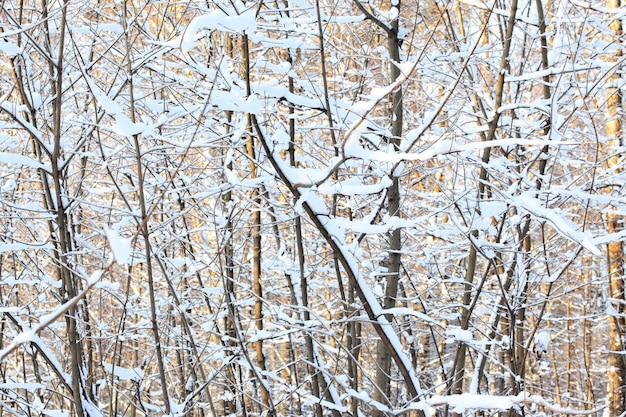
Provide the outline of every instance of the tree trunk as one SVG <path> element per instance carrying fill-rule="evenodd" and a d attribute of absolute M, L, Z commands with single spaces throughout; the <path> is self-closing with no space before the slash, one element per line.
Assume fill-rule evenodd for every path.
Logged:
<path fill-rule="evenodd" d="M 263 330 L 264 326 L 263 317 L 263 304 L 264 300 L 261 279 L 261 246 L 262 242 L 261 229 L 261 200 L 260 187 L 256 187 L 252 190 L 251 197 L 253 204 L 253 210 L 251 222 L 252 246 L 252 268 L 253 290 L 255 296 L 254 315 L 255 326 L 259 332 Z M 266 379 L 262 374 L 258 373 L 261 395 L 261 400 L 269 416 L 275 416 L 275 410 Z M 246 80 L 246 92 L 247 96 L 251 96 L 249 41 L 248 37 L 244 36 L 243 45 L 244 76 Z M 246 150 L 250 160 L 250 178 L 256 178 L 257 173 L 255 144 L 253 135 L 249 133 L 246 144 Z M 263 340 L 260 338 L 254 343 L 257 361 L 257 365 L 261 371 L 266 371 L 266 364 L 265 353 L 263 349 Z M 248 114 L 247 132 L 251 132 L 252 128 L 252 122 L 251 115 Z"/>
<path fill-rule="evenodd" d="M 495 139 L 500 117 L 500 108 L 503 102 L 505 83 L 505 76 L 509 67 L 509 57 L 513 32 L 516 22 L 517 0 L 512 0 L 509 10 L 509 18 L 507 22 L 505 40 L 500 63 L 500 69 L 495 87 L 495 97 L 493 117 L 489 122 L 485 141 L 491 141 Z M 475 278 L 477 257 L 476 247 L 470 245 L 463 297 L 463 307 L 461 311 L 461 326 L 465 331 L 469 325 L 469 307 L 471 299 L 471 292 Z M 463 389 L 463 380 L 467 351 L 467 345 L 461 341 L 455 358 L 452 376 L 451 394 L 460 394 Z M 477 198 L 479 202 L 484 196 L 488 174 L 486 167 L 491 157 L 491 147 L 486 147 L 482 154 L 482 164 L 479 175 L 478 190 Z M 477 238 L 477 230 L 472 230 L 471 235 Z"/>
<path fill-rule="evenodd" d="M 609 301 L 613 307 L 614 313 L 609 315 L 609 370 L 608 381 L 609 415 L 618 416 L 623 412 L 626 406 L 626 366 L 624 358 L 624 343 L 623 334 L 626 329 L 626 322 L 624 315 L 626 311 L 624 303 L 625 299 L 624 282 L 624 250 L 622 241 L 615 241 L 607 244 L 607 260 L 609 283 Z M 622 129 L 621 122 L 622 94 L 619 88 L 620 75 L 616 73 L 611 77 L 607 91 L 608 98 L 607 103 L 607 135 L 613 139 L 615 149 L 619 149 L 622 145 Z M 624 227 L 622 215 L 608 214 L 607 218 L 608 233 L 620 233 Z M 610 27 L 613 31 L 614 41 L 619 44 L 622 36 L 622 21 L 617 19 L 611 22 Z M 608 160 L 609 168 L 621 171 L 616 165 L 620 156 L 617 152 L 613 157 Z M 621 0 L 608 0 L 608 7 L 617 11 L 621 6 Z M 620 61 L 622 52 L 618 49 L 615 59 Z"/>
<path fill-rule="evenodd" d="M 384 299 L 382 304 L 384 309 L 389 309 L 395 306 L 397 297 L 401 262 L 401 229 L 397 228 L 389 234 L 388 263 L 388 271 L 386 275 L 386 286 Z M 388 346 L 380 340 L 377 345 L 377 369 L 375 379 L 377 388 L 374 394 L 374 399 L 383 404 L 389 401 L 390 389 L 391 355 Z M 402 87 L 398 87 L 391 95 L 391 128 L 392 136 L 388 141 L 397 151 L 402 136 L 403 118 L 403 94 Z M 388 49 L 390 61 L 390 79 L 391 83 L 395 82 L 401 75 L 397 65 L 401 62 L 400 51 L 400 41 L 398 37 L 399 19 L 395 18 L 391 23 L 391 29 L 388 33 Z M 392 172 L 392 184 L 387 190 L 388 216 L 400 216 L 400 187 L 399 180 Z M 373 413 L 373 417 L 379 417 L 382 413 L 376 408 Z M 398 1 L 394 4 L 398 11 L 397 15 L 399 16 L 400 2 Z M 394 317 L 390 315 L 386 318 L 392 323 Z"/>

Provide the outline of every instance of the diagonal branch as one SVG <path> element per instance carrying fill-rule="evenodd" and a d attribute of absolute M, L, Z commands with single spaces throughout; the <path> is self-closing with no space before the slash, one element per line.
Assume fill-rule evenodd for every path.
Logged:
<path fill-rule="evenodd" d="M 383 309 L 371 290 L 362 278 L 358 270 L 357 260 L 342 243 L 337 241 L 334 235 L 326 226 L 328 222 L 323 218 L 328 216 L 328 213 L 317 213 L 305 199 L 301 199 L 302 195 L 301 191 L 293 184 L 284 171 L 279 160 L 272 151 L 258 122 L 255 115 L 251 114 L 252 125 L 267 156 L 276 173 L 295 198 L 302 201 L 302 206 L 309 218 L 336 255 L 341 265 L 344 269 L 357 294 L 370 321 L 381 340 L 388 348 L 395 363 L 407 386 L 411 398 L 424 398 L 424 393 L 421 388 L 419 381 L 409 359 L 402 350 L 400 341 L 386 317 L 383 313 Z M 422 417 L 427 416 L 421 409 L 418 414 Z"/>

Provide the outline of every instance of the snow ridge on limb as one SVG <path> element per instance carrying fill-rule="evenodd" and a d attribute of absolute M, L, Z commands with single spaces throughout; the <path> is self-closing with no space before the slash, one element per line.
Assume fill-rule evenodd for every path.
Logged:
<path fill-rule="evenodd" d="M 557 232 L 569 240 L 579 244 L 596 256 L 602 256 L 602 252 L 598 249 L 591 238 L 584 232 L 576 230 L 576 225 L 572 224 L 568 219 L 553 211 L 542 206 L 541 201 L 528 195 L 522 194 L 520 197 L 512 198 L 516 206 L 522 209 L 536 217 L 548 221 L 554 227 Z"/>
<path fill-rule="evenodd" d="M 406 384 L 410 396 L 415 399 L 420 398 L 425 402 L 425 394 L 421 388 L 419 380 L 411 364 L 410 360 L 403 350 L 398 335 L 394 332 L 390 322 L 386 318 L 382 307 L 361 275 L 354 255 L 344 243 L 340 241 L 334 232 L 327 227 L 330 214 L 323 205 L 315 201 L 311 202 L 305 193 L 312 197 L 310 192 L 302 191 L 296 186 L 286 173 L 286 166 L 270 147 L 260 126 L 255 115 L 250 114 L 252 125 L 269 160 L 277 175 L 298 201 L 301 202 L 301 206 L 322 236 L 336 254 L 350 281 L 354 286 L 357 294 L 362 303 L 367 315 L 379 337 L 389 348 L 393 359 Z M 420 417 L 426 417 L 430 415 L 428 409 L 417 409 Z"/>
<path fill-rule="evenodd" d="M 550 402 L 541 396 L 537 395 L 529 395 L 526 391 L 513 396 L 501 396 L 482 394 L 468 394 L 470 393 L 447 395 L 435 395 L 426 400 L 410 404 L 404 409 L 400 410 L 396 410 L 397 414 L 413 410 L 423 410 L 432 407 L 439 407 L 448 406 L 455 413 L 463 413 L 467 410 L 485 410 L 489 409 L 494 410 L 506 411 L 518 406 L 529 405 L 534 405 L 545 408 L 547 411 L 561 415 L 592 415 L 603 410 L 606 406 L 590 410 L 580 410 L 569 407 L 561 407 Z"/>
<path fill-rule="evenodd" d="M 106 226 L 104 230 L 109 242 L 109 246 L 113 254 L 107 265 L 101 270 L 97 270 L 88 277 L 83 277 L 86 285 L 78 294 L 61 305 L 55 310 L 48 314 L 41 316 L 37 325 L 29 328 L 22 324 L 23 329 L 4 349 L 0 350 L 0 362 L 22 345 L 29 343 L 34 343 L 43 346 L 38 334 L 49 326 L 75 306 L 93 289 L 99 286 L 104 275 L 110 272 L 116 262 L 120 265 L 124 265 L 130 255 L 129 250 L 132 240 L 136 239 L 137 233 L 130 239 L 125 239 L 120 237 Z"/>
<path fill-rule="evenodd" d="M 113 265 L 113 261 L 111 261 L 104 270 L 97 271 L 88 278 L 86 287 L 78 294 L 60 306 L 52 313 L 42 316 L 38 324 L 28 330 L 24 330 L 14 337 L 12 341 L 4 349 L 0 350 L 0 362 L 4 360 L 10 354 L 20 346 L 27 343 L 39 343 L 38 334 L 66 313 L 88 294 L 88 292 L 98 284 L 103 275 L 111 269 Z"/>

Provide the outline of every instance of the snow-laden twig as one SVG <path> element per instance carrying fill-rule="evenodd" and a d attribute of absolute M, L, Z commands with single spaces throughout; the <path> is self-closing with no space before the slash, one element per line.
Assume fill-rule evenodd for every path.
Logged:
<path fill-rule="evenodd" d="M 114 262 L 112 259 L 103 270 L 96 271 L 88 278 L 86 287 L 78 294 L 60 306 L 52 313 L 42 316 L 38 324 L 30 329 L 20 332 L 4 349 L 0 350 L 0 362 L 4 360 L 9 355 L 19 347 L 24 344 L 38 341 L 38 335 L 45 329 L 66 313 L 88 294 L 90 290 L 96 286 L 102 278 L 102 276 L 112 268 Z"/>
<path fill-rule="evenodd" d="M 401 341 L 383 312 L 383 308 L 362 275 L 358 265 L 358 260 L 353 252 L 353 248 L 343 242 L 339 231 L 332 228 L 333 224 L 328 220 L 331 216 L 324 204 L 317 195 L 309 190 L 302 190 L 295 186 L 293 178 L 289 178 L 287 165 L 273 150 L 268 143 L 265 135 L 254 114 L 251 114 L 252 123 L 261 144 L 276 173 L 285 185 L 292 193 L 315 226 L 337 256 L 349 279 L 352 283 L 367 315 L 381 340 L 389 347 L 391 355 L 403 379 L 412 398 L 424 398 L 425 394 L 421 387 L 419 379 L 411 363 L 410 359 L 404 350 Z M 428 410 L 423 410 L 423 415 L 428 416 Z"/>
<path fill-rule="evenodd" d="M 568 407 L 562 407 L 557 405 L 538 395 L 531 395 L 526 392 L 523 392 L 517 395 L 505 396 L 501 396 L 481 394 L 468 394 L 470 393 L 447 395 L 435 395 L 425 400 L 413 403 L 401 410 L 394 410 L 394 414 L 401 414 L 411 410 L 424 410 L 433 407 L 442 407 L 446 406 L 450 407 L 452 412 L 457 413 L 463 413 L 468 410 L 485 410 L 489 409 L 494 410 L 506 411 L 518 406 L 523 406 L 534 405 L 541 407 L 550 412 L 560 415 L 591 415 L 597 413 L 607 407 L 603 406 L 590 410 L 581 410 Z"/>
<path fill-rule="evenodd" d="M 551 209 L 544 207 L 542 202 L 536 198 L 524 194 L 512 199 L 517 207 L 531 214 L 536 218 L 542 219 L 548 221 L 554 228 L 557 232 L 569 240 L 579 244 L 596 256 L 602 256 L 602 252 L 596 247 L 592 239 L 584 232 L 576 230 L 576 225 L 563 216 Z"/>

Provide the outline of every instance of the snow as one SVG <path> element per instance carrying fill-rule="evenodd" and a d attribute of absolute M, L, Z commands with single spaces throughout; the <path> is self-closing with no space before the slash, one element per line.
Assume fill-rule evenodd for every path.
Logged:
<path fill-rule="evenodd" d="M 579 410 L 569 407 L 562 407 L 554 404 L 538 395 L 532 395 L 526 392 L 523 392 L 517 395 L 503 396 L 484 394 L 476 394 L 466 393 L 450 395 L 434 395 L 427 399 L 411 403 L 403 409 L 394 411 L 398 414 L 411 410 L 427 410 L 431 407 L 442 407 L 447 405 L 455 412 L 461 414 L 468 411 L 481 410 L 495 410 L 506 411 L 518 406 L 526 405 L 528 407 L 532 405 L 543 407 L 553 415 L 592 415 L 600 410 L 604 409 L 604 405 L 594 410 Z"/>
<path fill-rule="evenodd" d="M 0 389 L 11 389 L 9 390 L 21 389 L 33 391 L 40 389 L 46 389 L 47 387 L 43 384 L 31 382 L 4 382 L 0 384 Z"/>
<path fill-rule="evenodd" d="M 613 307 L 613 303 L 617 302 L 621 302 L 614 299 L 607 299 L 606 306 L 605 314 L 608 316 L 615 317 L 620 317 L 622 314 L 618 312 L 614 306 Z"/>
<path fill-rule="evenodd" d="M 2 52 L 7 55 L 7 56 L 12 58 L 22 53 L 22 49 L 17 45 L 11 42 L 4 41 L 0 41 L 0 52 Z"/>
<path fill-rule="evenodd" d="M 144 374 L 143 370 L 139 367 L 133 368 L 124 368 L 118 365 L 113 365 L 109 363 L 103 363 L 103 367 L 107 373 L 111 374 L 123 381 L 133 381 L 140 382 L 144 378 Z"/>
<path fill-rule="evenodd" d="M 348 196 L 363 195 L 376 194 L 387 188 L 392 184 L 392 180 L 386 175 L 381 177 L 379 181 L 373 184 L 363 184 L 361 180 L 357 177 L 353 177 L 344 181 L 332 182 L 326 182 L 318 187 L 319 193 L 331 195 L 334 194 L 339 194 Z"/>
<path fill-rule="evenodd" d="M 198 33 L 205 30 L 210 31 L 217 30 L 229 33 L 246 34 L 253 34 L 257 28 L 256 15 L 256 8 L 250 8 L 250 9 L 238 15 L 234 10 L 229 10 L 230 14 L 228 14 L 224 11 L 220 10 L 215 10 L 210 13 L 194 18 L 186 28 L 183 34 L 167 44 L 176 47 L 180 47 L 183 52 L 188 52 L 196 46 L 198 40 L 204 36 L 204 33 Z"/>
<path fill-rule="evenodd" d="M 330 220 L 330 221 L 336 229 L 350 230 L 354 232 L 363 233 L 376 234 L 385 233 L 392 229 L 392 226 L 388 224 L 373 224 L 369 221 L 355 220 L 351 220 L 337 217 Z"/>
<path fill-rule="evenodd" d="M 577 145 L 576 142 L 563 140 L 561 141 L 537 139 L 517 138 L 508 138 L 489 141 L 479 141 L 468 143 L 461 143 L 451 140 L 439 140 L 428 149 L 418 152 L 401 152 L 373 151 L 365 149 L 359 146 L 355 140 L 351 140 L 346 146 L 345 155 L 351 157 L 360 158 L 366 160 L 396 163 L 403 161 L 427 161 L 440 156 L 455 153 L 468 152 L 480 150 L 487 148 L 493 148 L 500 147 L 506 149 L 515 145 L 532 146 L 548 146 Z M 408 133 L 404 143 L 409 143 L 413 141 L 414 136 L 421 131 L 415 130 Z"/>
<path fill-rule="evenodd" d="M 606 244 L 613 242 L 626 240 L 626 230 L 620 232 L 603 234 L 603 235 L 594 238 L 590 241 L 595 245 L 599 245 Z"/>
<path fill-rule="evenodd" d="M 26 156 L 12 153 L 4 152 L 0 152 L 0 163 L 20 165 L 24 167 L 43 170 L 47 172 L 52 172 L 49 168 L 35 160 Z"/>
<path fill-rule="evenodd" d="M 32 330 L 28 330 L 20 333 L 14 338 L 11 344 L 12 345 L 17 345 L 24 344 L 32 342 L 35 338 L 36 337 L 36 333 Z M 46 317 L 44 317 L 45 321 Z"/>
<path fill-rule="evenodd" d="M 13 103 L 1 102 L 0 100 L 0 109 L 7 114 L 10 114 L 19 124 L 22 127 L 40 143 L 49 152 L 51 152 L 50 146 L 46 146 L 47 142 L 44 138 L 41 133 L 34 125 L 24 118 L 21 112 L 16 110 L 18 106 Z"/>
<path fill-rule="evenodd" d="M 374 400 L 367 392 L 363 391 L 356 391 L 352 389 L 348 389 L 346 392 L 345 397 L 352 397 L 358 399 L 363 402 L 369 405 L 374 406 L 381 411 L 387 413 L 391 413 L 391 410 L 386 406 Z"/>
<path fill-rule="evenodd" d="M 41 412 L 44 416 L 45 415 L 52 417 L 68 417 L 70 413 L 60 410 L 43 409 Z"/>
<path fill-rule="evenodd" d="M 604 325 L 620 300 L 607 299 L 602 268 L 591 268 L 583 281 L 577 278 L 582 266 L 601 260 L 579 255 L 583 249 L 600 256 L 603 244 L 626 240 L 626 231 L 607 235 L 601 218 L 614 208 L 626 213 L 623 172 L 606 170 L 604 114 L 598 111 L 610 76 L 619 62 L 601 63 L 620 46 L 607 39 L 596 45 L 591 36 L 569 37 L 581 28 L 593 36 L 596 14 L 569 16 L 567 1 L 559 6 L 558 20 L 548 14 L 554 42 L 549 53 L 551 69 L 542 69 L 539 55 L 511 53 L 512 83 L 501 108 L 494 109 L 492 86 L 499 66 L 498 33 L 490 31 L 489 44 L 471 49 L 472 38 L 480 44 L 480 13 L 468 19 L 468 37 L 443 48 L 431 47 L 443 39 L 437 30 L 419 34 L 403 23 L 403 54 L 410 54 L 409 62 L 390 63 L 385 44 L 360 43 L 372 21 L 347 30 L 339 25 L 366 19 L 347 4 L 322 5 L 324 34 L 318 38 L 315 5 L 307 1 L 258 5 L 235 0 L 172 13 L 162 31 L 147 19 L 132 38 L 132 87 L 125 72 L 116 72 L 128 44 L 110 41 L 94 55 L 89 50 L 98 36 L 113 41 L 122 31 L 114 10 L 104 9 L 107 25 L 76 27 L 64 58 L 63 114 L 61 127 L 62 183 L 43 188 L 53 146 L 54 76 L 29 32 L 41 34 L 41 21 L 32 26 L 9 22 L 0 37 L 0 56 L 16 57 L 28 79 L 23 88 L 35 111 L 30 113 L 8 76 L 0 105 L 3 113 L 0 160 L 2 203 L 2 283 L 6 289 L 2 311 L 8 319 L 2 359 L 17 348 L 29 353 L 43 349 L 32 361 L 45 366 L 43 398 L 70 379 L 63 341 L 68 329 L 64 317 L 73 305 L 90 314 L 98 338 L 138 343 L 137 360 L 129 355 L 117 366 L 111 356 L 93 357 L 109 380 L 117 379 L 121 401 L 132 400 L 135 381 L 147 384 L 140 404 L 148 414 L 162 414 L 163 399 L 152 369 L 138 367 L 142 354 L 153 359 L 153 343 L 141 267 L 108 283 L 104 274 L 145 255 L 133 252 L 138 186 L 155 212 L 150 218 L 156 282 L 155 293 L 167 371 L 171 376 L 180 368 L 169 360 L 179 350 L 212 374 L 202 382 L 185 377 L 169 388 L 181 405 L 172 404 L 172 416 L 207 398 L 203 393 L 225 367 L 237 361 L 269 388 L 276 404 L 289 403 L 293 394 L 325 408 L 348 414 L 351 395 L 394 416 L 403 414 L 393 407 L 439 408 L 470 415 L 474 409 L 507 410 L 527 403 L 563 415 L 540 397 L 480 395 L 483 377 L 514 377 L 495 351 L 512 348 L 513 343 L 530 343 L 538 353 L 579 342 L 550 337 L 584 316 Z M 393 348 L 395 362 L 409 373 L 399 376 L 394 365 L 393 398 L 378 405 L 371 397 L 375 347 L 353 360 L 365 373 L 356 392 L 345 366 L 352 359 L 350 350 L 328 341 L 348 334 L 346 323 L 363 324 L 363 340 L 383 339 Z M 265 330 L 255 332 L 251 309 L 255 296 L 249 275 L 251 189 L 262 189 L 262 211 L 263 309 Z M 463 379 L 467 394 L 440 396 L 456 346 L 447 346 L 439 364 L 434 356 L 411 358 L 412 349 L 425 335 L 433 343 L 469 343 L 472 362 Z M 378 264 L 389 249 L 388 232 L 402 228 L 402 286 L 397 308 L 383 309 L 387 270 Z M 545 306 L 547 331 L 539 329 L 531 340 L 510 340 L 496 319 L 524 307 L 531 319 Z M 399 149 L 384 144 L 389 133 L 389 93 L 400 87 L 406 90 L 404 132 Z M 473 285 L 473 314 L 465 330 L 458 325 L 471 245 L 479 250 Z M 56 196 L 65 199 L 73 244 L 70 253 L 55 252 L 55 206 Z M 264 373 L 246 356 L 251 342 L 262 340 L 268 352 L 288 342 L 287 334 L 296 345 L 291 358 L 269 356 Z M 107 290 L 66 300 L 56 272 L 64 255 L 81 288 Z M 258 119 L 258 129 L 266 129 L 269 150 L 250 157 L 244 148 L 250 112 Z M 587 289 L 598 296 L 588 304 L 590 312 L 574 311 L 575 317 L 556 317 L 550 303 L 567 303 Z M 386 192 L 396 174 L 401 180 L 401 213 L 390 213 Z M 224 266 L 232 260 L 236 269 L 236 297 L 224 300 Z M 219 341 L 236 342 L 218 323 L 234 311 L 236 318 L 237 349 L 223 350 Z M 131 136 L 142 135 L 144 182 L 137 181 Z M 242 33 L 250 40 L 251 93 L 247 93 L 241 55 Z M 314 399 L 307 384 L 307 363 L 326 381 L 324 394 Z M 540 146 L 551 150 L 542 191 L 535 189 Z M 113 319 L 97 315 L 103 299 L 129 323 L 123 335 Z M 392 0 L 381 14 L 372 1 L 362 4 L 386 23 L 398 13 L 400 1 Z M 553 100 L 537 99 L 537 77 L 558 73 L 550 86 Z M 478 137 L 488 129 L 486 115 L 501 114 L 494 141 L 481 142 Z M 299 278 L 309 280 L 311 320 L 304 320 Z M 567 273 L 573 276 L 548 297 L 540 283 Z M 538 128 L 548 113 L 559 132 L 540 139 Z M 322 84 L 320 43 L 327 45 L 328 90 Z M 396 64 L 403 74 L 399 82 L 386 86 L 386 68 Z M 287 376 L 290 363 L 302 363 L 302 384 Z M 520 248 L 520 227 L 530 224 L 531 247 Z M 477 175 L 485 168 L 488 193 L 477 197 Z M 340 300 L 338 286 L 358 292 L 360 300 Z M 536 393 L 543 374 L 529 373 L 526 386 Z M 189 334 L 169 315 L 189 313 Z M 295 144 L 299 168 L 290 167 L 285 150 Z M 535 11 L 519 17 L 536 36 Z M 303 214 L 303 238 L 297 242 L 293 219 Z M 495 1 L 460 0 L 485 10 L 498 5 Z M 310 335 L 315 355 L 311 364 L 302 343 Z M 57 7 L 47 21 L 53 35 L 58 33 Z M 546 378 L 542 393 L 557 401 L 554 386 Z M 129 109 L 130 87 L 137 103 L 136 122 Z M 26 384 L 0 388 L 27 391 L 42 387 Z M 479 154 L 493 147 L 492 159 L 483 165 Z M 296 121 L 295 143 L 290 142 L 288 121 Z M 509 11 L 495 8 L 492 24 Z M 528 303 L 519 297 L 522 288 L 528 288 Z M 410 7 L 402 17 L 404 23 L 412 21 Z M 89 323 L 77 316 L 80 333 Z M 225 39 L 232 39 L 235 52 L 226 48 Z M 255 146 L 264 138 L 254 132 Z M 413 384 L 418 393 L 406 394 Z M 337 145 L 329 138 L 336 131 Z"/>
<path fill-rule="evenodd" d="M 153 127 L 143 123 L 133 122 L 127 116 L 122 113 L 114 114 L 115 123 L 111 127 L 112 131 L 121 135 L 128 137 L 141 134 L 145 134 L 153 129 Z"/>
<path fill-rule="evenodd" d="M 308 188 L 314 186 L 319 183 L 321 183 L 331 175 L 337 165 L 344 161 L 340 158 L 333 158 L 330 162 L 328 166 L 320 169 L 314 168 L 308 168 L 300 167 L 296 168 L 289 165 L 288 163 L 277 156 L 276 159 L 280 163 L 282 171 L 289 180 L 291 184 L 293 184 L 297 187 Z"/>
<path fill-rule="evenodd" d="M 353 246 L 344 243 L 344 231 L 337 225 L 329 221 L 329 213 L 325 203 L 316 192 L 315 187 L 306 188 L 301 186 L 297 186 L 301 194 L 295 207 L 296 211 L 303 212 L 302 207 L 306 204 L 317 218 L 321 225 L 336 244 L 344 261 L 344 268 L 348 269 L 353 275 L 360 292 L 361 301 L 368 306 L 370 318 L 378 321 L 378 331 L 382 333 L 397 355 L 398 365 L 406 369 L 409 375 L 410 381 L 419 396 L 424 395 L 420 385 L 419 379 L 408 357 L 398 336 L 385 316 L 381 305 L 361 272 L 356 254 L 358 253 Z M 292 184 L 294 184 L 300 173 L 284 161 L 277 155 L 269 155 Z"/>
<path fill-rule="evenodd" d="M 465 394 L 442 396 L 433 396 L 427 402 L 431 405 L 441 405 L 446 404 L 450 406 L 455 413 L 463 413 L 467 410 L 496 409 L 497 410 L 509 410 L 516 404 L 515 400 L 519 397 L 507 396 L 481 395 L 463 393 Z"/>
<path fill-rule="evenodd" d="M 99 282 L 101 279 L 104 273 L 104 271 L 100 270 L 98 270 L 91 274 L 87 281 L 88 285 L 92 286 Z"/>
<path fill-rule="evenodd" d="M 157 125 L 150 126 L 140 122 L 134 122 L 126 115 L 122 106 L 102 91 L 91 77 L 87 75 L 83 68 L 83 78 L 86 81 L 98 104 L 104 112 L 113 118 L 115 122 L 108 128 L 117 134 L 128 137 L 140 134 L 145 134 L 153 129 Z M 102 128 L 107 127 L 103 125 Z"/>
<path fill-rule="evenodd" d="M 490 200 L 492 201 L 486 201 L 480 202 L 480 211 L 482 216 L 488 218 L 499 216 L 508 208 L 506 202 L 502 201 Z"/>
<path fill-rule="evenodd" d="M 300 197 L 297 201 L 295 205 L 294 210 L 298 212 L 304 213 L 303 209 L 303 205 L 306 204 L 314 213 L 318 214 L 323 214 L 327 212 L 327 208 L 325 203 L 323 199 L 316 193 L 314 189 L 304 188 L 301 193 Z M 339 242 L 343 242 L 343 239 L 338 236 L 343 236 L 343 232 L 337 233 L 340 231 L 339 227 L 335 227 L 333 231 L 329 230 L 330 234 L 339 238 Z M 326 216 L 323 220 L 322 218 L 323 224 L 327 226 L 329 222 Z"/>
<path fill-rule="evenodd" d="M 103 31 L 110 32 L 116 34 L 123 34 L 124 32 L 122 25 L 118 24 L 111 24 L 99 23 L 95 29 L 99 32 L 105 32 Z"/>
<path fill-rule="evenodd" d="M 516 206 L 528 212 L 536 217 L 546 220 L 551 223 L 555 230 L 568 239 L 583 246 L 583 247 L 596 256 L 603 256 L 603 254 L 595 245 L 590 237 L 584 232 L 576 230 L 577 226 L 556 211 L 546 208 L 540 200 L 527 194 L 523 194 L 513 199 Z"/>
<path fill-rule="evenodd" d="M 550 336 L 549 331 L 543 330 L 536 333 L 534 340 L 534 349 L 535 353 L 539 356 L 542 354 L 547 352 L 549 347 L 550 341 Z"/>
<path fill-rule="evenodd" d="M 105 235 L 106 235 L 111 249 L 116 262 L 120 265 L 127 265 L 130 261 L 132 254 L 132 238 L 124 238 L 118 235 L 118 233 L 105 225 L 104 228 Z"/>
<path fill-rule="evenodd" d="M 15 252 L 34 249 L 41 250 L 49 250 L 53 249 L 52 244 L 45 242 L 33 242 L 31 243 L 0 243 L 0 253 L 11 252 Z"/>
<path fill-rule="evenodd" d="M 261 103 L 266 104 L 268 98 L 272 98 L 277 100 L 284 100 L 291 104 L 304 108 L 320 109 L 324 107 L 324 102 L 318 97 L 311 98 L 290 92 L 286 86 L 271 84 L 259 83 L 261 84 L 255 84 L 252 88 L 252 92 L 257 96 L 262 98 Z"/>
<path fill-rule="evenodd" d="M 473 343 L 473 336 L 471 330 L 464 330 L 460 328 L 448 328 L 445 333 L 448 338 L 444 341 L 448 344 L 456 341 L 459 342 L 463 342 L 467 344 Z"/>
<path fill-rule="evenodd" d="M 409 308 L 403 307 L 396 307 L 392 308 L 383 310 L 383 314 L 390 314 L 397 315 L 412 316 L 418 319 L 422 322 L 431 324 L 443 329 L 448 326 L 443 323 L 444 322 L 440 322 L 434 318 L 428 315 L 418 311 Z M 470 340 L 471 338 L 471 331 L 470 333 Z"/>

